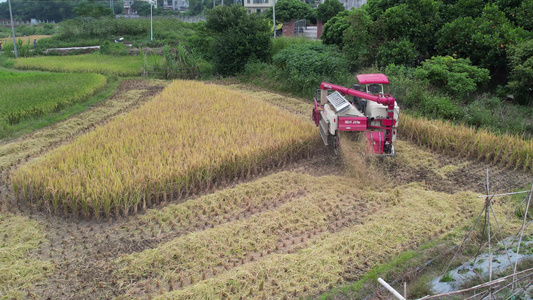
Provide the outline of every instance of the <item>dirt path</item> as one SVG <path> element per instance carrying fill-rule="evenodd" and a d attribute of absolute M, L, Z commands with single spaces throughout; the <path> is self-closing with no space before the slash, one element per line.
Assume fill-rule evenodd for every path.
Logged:
<path fill-rule="evenodd" d="M 152 248 L 186 234 L 206 230 L 222 224 L 199 216 L 192 227 L 182 231 L 157 223 L 141 222 L 137 215 L 110 223 L 104 222 L 71 220 L 61 217 L 54 217 L 42 212 L 34 212 L 14 200 L 10 191 L 9 172 L 27 161 L 37 158 L 106 122 L 118 115 L 131 110 L 152 98 L 162 90 L 166 83 L 158 81 L 127 80 L 122 82 L 117 92 L 108 100 L 91 110 L 53 126 L 38 131 L 8 144 L 0 145 L 0 168 L 2 211 L 27 217 L 38 221 L 46 235 L 46 241 L 30 253 L 30 257 L 39 260 L 50 260 L 55 266 L 55 270 L 47 275 L 47 279 L 27 288 L 24 292 L 25 298 L 54 299 L 111 299 L 124 294 L 126 287 L 120 286 L 113 275 L 114 263 L 118 257 Z M 395 146 L 399 154 L 396 158 L 378 161 L 376 167 L 381 170 L 391 186 L 421 181 L 429 190 L 451 193 L 468 190 L 482 193 L 486 164 L 431 152 L 408 141 L 399 140 Z M 345 174 L 342 159 L 333 156 L 325 147 L 317 150 L 312 157 L 283 167 L 267 170 L 254 178 L 245 178 L 219 186 L 218 191 L 282 171 L 289 171 L 317 176 Z M 244 91 L 306 118 L 311 107 L 305 101 L 239 85 L 229 87 Z M 495 191 L 507 191 L 514 188 L 521 188 L 530 182 L 531 178 L 520 172 L 489 166 Z M 286 201 L 300 197 L 306 191 L 296 191 L 283 196 L 271 206 L 242 207 L 242 218 L 248 218 L 280 206 Z M 289 252 L 298 246 L 305 247 L 307 239 L 318 233 L 312 231 L 281 238 L 278 252 Z M 356 222 L 348 217 L 339 217 L 335 212 L 326 219 L 329 225 L 325 230 L 336 231 L 344 227 L 345 223 Z M 232 222 L 241 217 L 241 213 L 231 214 L 224 222 Z M 199 192 L 178 201 L 195 199 L 205 192 Z M 257 260 L 264 253 L 251 253 L 250 258 Z M 158 288 L 168 291 L 179 286 L 166 286 Z M 238 266 L 240 262 L 234 262 L 233 267 Z"/>

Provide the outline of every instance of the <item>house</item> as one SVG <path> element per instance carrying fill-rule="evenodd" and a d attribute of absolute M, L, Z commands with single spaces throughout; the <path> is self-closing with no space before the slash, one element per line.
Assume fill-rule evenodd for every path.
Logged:
<path fill-rule="evenodd" d="M 346 10 L 349 10 L 353 8 L 359 8 L 363 5 L 367 3 L 367 0 L 339 0 L 339 2 L 343 4 Z M 322 4 L 323 2 L 323 0 L 322 0 Z"/>
<path fill-rule="evenodd" d="M 163 4 L 163 8 L 166 9 L 178 10 L 180 11 L 187 10 L 189 6 L 189 2 L 186 0 L 164 0 Z"/>
<path fill-rule="evenodd" d="M 125 0 L 123 1 L 124 7 L 124 14 L 127 15 L 137 15 L 137 12 L 132 9 L 132 6 L 134 2 L 134 0 Z M 155 3 L 155 7 L 157 7 L 157 3 L 158 2 L 154 1 Z M 142 1 L 151 2 L 148 0 L 140 0 Z"/>
<path fill-rule="evenodd" d="M 252 13 L 260 13 L 270 8 L 273 4 L 275 0 L 243 0 L 244 2 L 244 6 L 247 10 L 249 14 Z"/>
<path fill-rule="evenodd" d="M 125 0 L 123 1 L 124 7 L 124 14 L 127 15 L 131 15 L 135 13 L 131 10 L 131 7 L 134 1 L 132 0 Z"/>

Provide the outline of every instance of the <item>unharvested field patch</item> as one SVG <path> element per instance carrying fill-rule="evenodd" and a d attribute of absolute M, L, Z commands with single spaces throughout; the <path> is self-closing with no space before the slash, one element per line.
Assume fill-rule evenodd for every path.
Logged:
<path fill-rule="evenodd" d="M 310 111 L 310 102 L 303 99 L 275 93 L 260 89 L 256 87 L 250 85 L 240 84 L 228 84 L 227 87 L 233 90 L 237 90 L 243 93 L 262 99 L 262 100 L 277 106 L 286 110 L 294 114 L 296 114 L 309 121 Z"/>
<path fill-rule="evenodd" d="M 103 75 L 95 74 L 61 74 L 34 72 L 17 72 L 0 70 L 0 79 L 2 83 L 2 89 L 0 92 L 0 122 L 4 122 L 8 124 L 15 124 L 24 119 L 40 116 L 49 112 L 57 111 L 71 104 L 85 100 L 106 85 L 106 79 Z"/>
<path fill-rule="evenodd" d="M 356 187 L 358 181 L 346 177 L 330 176 L 317 177 L 284 171 L 250 183 L 202 197 L 182 204 L 172 205 L 160 211 L 151 210 L 141 220 L 147 227 L 157 223 L 164 230 L 183 231 L 184 234 L 155 248 L 123 257 L 117 261 L 115 276 L 127 288 L 124 297 L 153 297 L 161 294 L 162 299 L 244 298 L 250 299 L 310 296 L 345 282 L 355 280 L 375 264 L 433 237 L 439 236 L 468 219 L 483 202 L 470 193 L 450 195 L 428 191 L 422 186 L 413 184 L 380 191 L 366 190 Z"/>
<path fill-rule="evenodd" d="M 103 74 L 123 76 L 138 76 L 140 73 L 140 67 L 143 59 L 139 56 L 122 56 L 95 54 L 64 56 L 47 56 L 24 58 L 17 59 L 14 64 L 14 68 L 25 70 L 38 70 L 58 72 L 98 73 Z"/>
<path fill-rule="evenodd" d="M 4 170 L 15 166 L 36 155 L 41 154 L 65 142 L 73 139 L 73 137 L 85 132 L 92 130 L 97 125 L 101 125 L 113 117 L 128 111 L 133 107 L 149 100 L 163 89 L 167 82 L 154 80 L 126 80 L 121 82 L 116 93 L 103 103 L 86 111 L 59 123 L 45 128 L 19 139 L 6 143 L 0 144 L 0 170 Z"/>
<path fill-rule="evenodd" d="M 42 208 L 49 211 L 99 216 L 103 212 L 108 218 L 113 213 L 126 215 L 132 210 L 136 212 L 139 207 L 144 208 L 155 203 L 166 202 L 189 193 L 201 186 L 210 186 L 219 182 L 258 173 L 263 166 L 279 165 L 309 154 L 319 140 L 312 125 L 255 98 L 218 86 L 190 81 L 175 81 L 153 100 L 137 110 L 122 116 L 44 157 L 15 171 L 12 180 L 15 194 Z"/>
<path fill-rule="evenodd" d="M 475 129 L 461 125 L 453 124 L 447 121 L 433 120 L 428 120 L 424 118 L 415 118 L 408 115 L 403 115 L 400 124 L 399 132 L 415 142 L 428 147 L 432 149 L 448 153 L 452 153 L 486 162 L 529 172 L 533 171 L 533 140 L 529 139 L 525 139 L 519 136 L 508 134 L 498 135 L 484 129 Z"/>
<path fill-rule="evenodd" d="M 21 40 L 24 45 L 30 43 L 32 43 L 34 39 L 39 40 L 42 38 L 47 38 L 52 37 L 49 35 L 29 35 L 31 36 L 17 37 L 16 39 L 17 41 Z M 0 42 L 3 43 L 3 47 L 4 46 L 8 43 L 13 43 L 13 38 L 0 38 Z"/>

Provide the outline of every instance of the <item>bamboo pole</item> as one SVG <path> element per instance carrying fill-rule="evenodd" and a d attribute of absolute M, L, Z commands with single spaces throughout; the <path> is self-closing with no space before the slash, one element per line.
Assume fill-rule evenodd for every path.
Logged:
<path fill-rule="evenodd" d="M 530 192 L 526 206 L 526 209 L 524 215 L 523 222 L 520 234 L 519 242 L 517 247 L 515 264 L 514 267 L 514 272 L 512 273 L 516 274 L 516 272 L 518 261 L 518 257 L 520 249 L 520 245 L 522 240 L 524 230 L 526 221 L 527 219 L 528 211 L 531 200 L 531 194 Z M 532 183 L 530 191 L 533 191 L 533 185 Z M 512 289 L 514 290 L 514 284 Z"/>

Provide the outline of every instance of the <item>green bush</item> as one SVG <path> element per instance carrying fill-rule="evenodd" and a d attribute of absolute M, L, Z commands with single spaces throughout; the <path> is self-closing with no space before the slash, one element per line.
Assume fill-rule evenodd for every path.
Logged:
<path fill-rule="evenodd" d="M 128 50 L 126 46 L 121 43 L 112 43 L 108 41 L 104 41 L 100 46 L 99 50 L 100 54 L 113 55 L 128 55 Z"/>
<path fill-rule="evenodd" d="M 470 125 L 477 127 L 489 127 L 489 125 L 498 121 L 493 115 L 492 111 L 483 105 L 483 101 L 475 101 L 467 106 L 465 110 L 465 122 Z"/>
<path fill-rule="evenodd" d="M 321 43 L 317 41 L 313 41 L 305 37 L 289 37 L 283 36 L 273 39 L 272 40 L 272 56 L 276 55 L 278 53 L 282 50 L 294 44 L 300 44 L 317 43 Z"/>
<path fill-rule="evenodd" d="M 445 119 L 450 120 L 454 120 L 459 119 L 463 117 L 463 110 L 457 105 L 449 98 L 436 95 L 432 95 L 424 99 L 423 104 L 420 108 L 421 112 L 427 117 Z"/>
<path fill-rule="evenodd" d="M 337 47 L 318 44 L 300 44 L 293 45 L 279 52 L 273 59 L 274 64 L 282 71 L 284 79 L 290 83 L 296 92 L 313 92 L 319 85 L 323 81 L 328 81 L 333 83 L 342 84 L 345 82 L 348 75 L 348 64 L 344 56 L 339 52 Z"/>
<path fill-rule="evenodd" d="M 469 59 L 456 59 L 450 56 L 437 56 L 425 61 L 417 69 L 415 73 L 415 78 L 426 81 L 434 86 L 442 89 L 443 91 L 459 97 L 464 97 L 470 93 L 475 92 L 480 87 L 486 84 L 490 80 L 489 71 L 472 65 Z"/>

